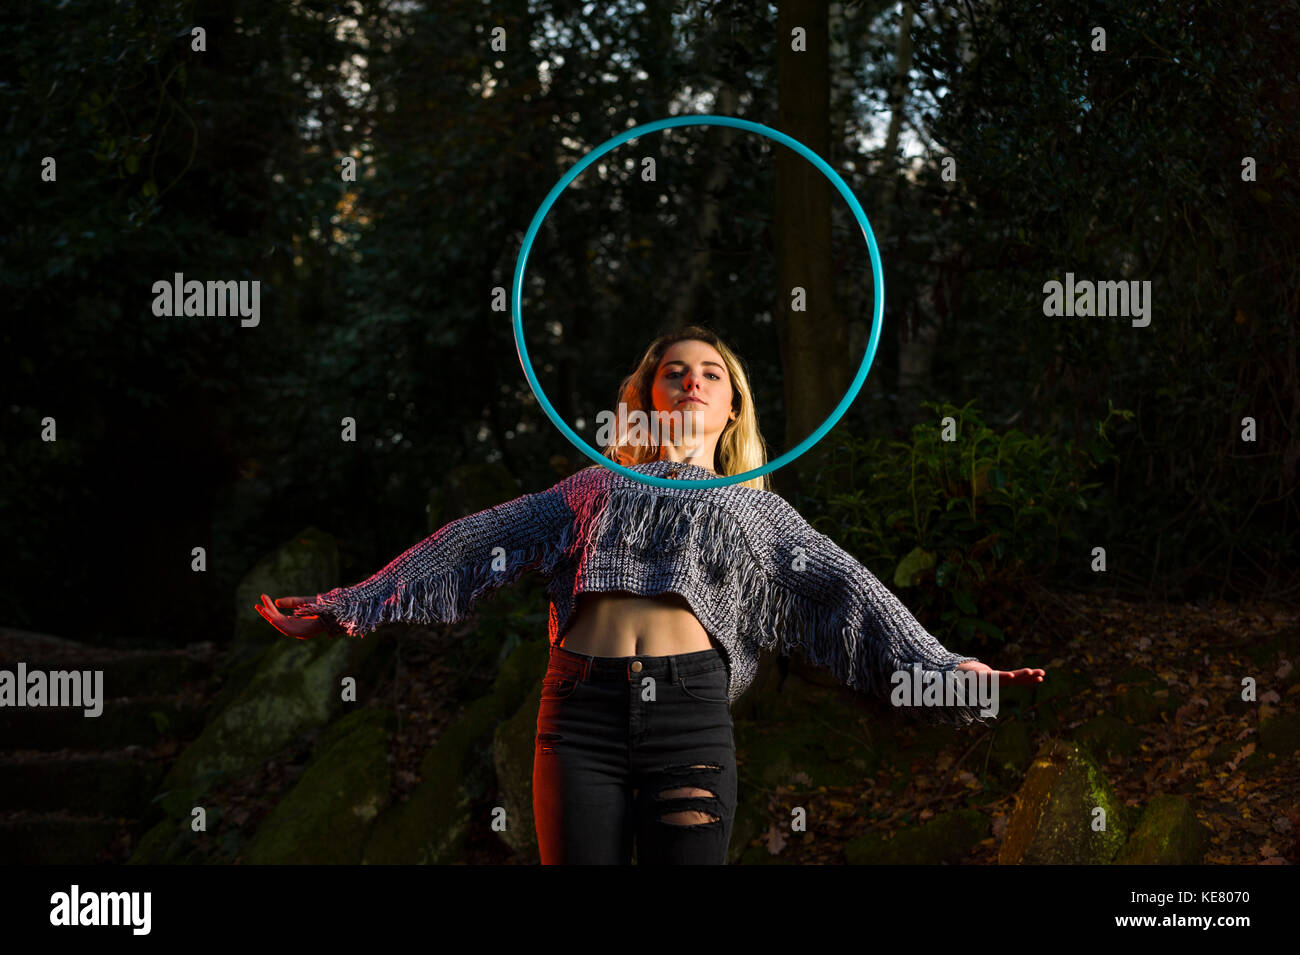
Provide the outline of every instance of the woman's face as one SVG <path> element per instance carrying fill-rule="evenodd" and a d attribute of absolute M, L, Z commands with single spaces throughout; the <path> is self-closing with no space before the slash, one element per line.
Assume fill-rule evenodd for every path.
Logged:
<path fill-rule="evenodd" d="M 683 422 L 692 415 L 695 436 L 720 434 L 730 420 L 733 387 L 723 358 L 713 346 L 699 340 L 683 340 L 670 346 L 661 360 L 653 381 L 652 394 L 654 410 L 667 413 L 681 410 Z M 686 400 L 688 396 L 698 401 Z"/>

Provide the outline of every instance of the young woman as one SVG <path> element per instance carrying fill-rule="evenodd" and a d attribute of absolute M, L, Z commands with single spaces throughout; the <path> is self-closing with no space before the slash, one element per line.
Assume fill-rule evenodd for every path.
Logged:
<path fill-rule="evenodd" d="M 538 713 L 533 780 L 535 822 L 542 863 L 629 863 L 635 842 L 637 863 L 725 863 L 738 794 L 731 706 L 755 677 L 760 649 L 801 650 L 810 663 L 827 666 L 845 685 L 884 696 L 898 672 L 985 670 L 1005 684 L 1042 682 L 1043 669 L 997 670 L 944 649 L 866 569 L 771 492 L 766 477 L 724 488 L 654 487 L 593 464 L 550 488 L 452 522 L 361 584 L 310 597 L 264 598 L 256 610 L 286 634 L 305 639 L 325 630 L 356 635 L 389 621 L 452 622 L 465 618 L 477 598 L 535 568 L 550 578 L 550 661 Z M 654 340 L 620 390 L 619 421 L 656 412 L 656 427 L 619 431 L 606 447 L 606 456 L 639 473 L 691 481 L 752 470 L 767 460 L 743 363 L 713 331 L 692 326 Z M 924 718 L 960 724 L 978 721 L 977 706 L 948 706 L 917 713 Z"/>

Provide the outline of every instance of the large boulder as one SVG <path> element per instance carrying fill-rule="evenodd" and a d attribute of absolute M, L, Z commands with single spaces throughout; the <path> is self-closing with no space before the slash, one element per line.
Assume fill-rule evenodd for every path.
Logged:
<path fill-rule="evenodd" d="M 515 714 L 496 728 L 493 751 L 500 803 L 506 810 L 507 828 L 499 833 L 500 838 L 517 853 L 522 861 L 532 864 L 540 864 L 532 801 L 532 776 L 534 765 L 537 721 L 541 695 L 541 683 L 547 668 L 546 657 L 539 657 L 535 662 L 535 685 Z"/>
<path fill-rule="evenodd" d="M 420 781 L 407 800 L 391 807 L 378 820 L 365 849 L 365 864 L 448 864 L 460 861 L 470 825 L 491 826 L 492 818 L 471 819 L 470 804 L 494 787 L 506 802 L 508 826 L 518 835 L 524 801 L 519 795 L 519 781 L 498 781 L 492 760 L 498 724 L 519 713 L 522 703 L 536 689 L 539 695 L 541 678 L 546 666 L 547 646 L 546 641 L 522 640 L 502 666 L 491 693 L 468 705 L 463 715 L 446 729 L 421 761 Z"/>
<path fill-rule="evenodd" d="M 235 631 L 222 663 L 223 676 L 247 675 L 248 669 L 272 646 L 290 639 L 271 626 L 252 608 L 261 603 L 262 593 L 273 597 L 316 595 L 336 586 L 339 578 L 339 557 L 337 543 L 333 537 L 313 527 L 307 527 L 288 541 L 270 551 L 249 570 L 235 587 Z"/>
<path fill-rule="evenodd" d="M 328 725 L 344 707 L 341 686 L 344 677 L 357 675 L 366 657 L 377 647 L 377 640 L 341 637 L 299 641 L 284 638 L 267 648 L 250 678 L 173 764 L 162 786 L 167 793 L 162 806 L 173 818 L 187 816 L 195 802 L 218 781 L 252 772 L 289 744 Z"/>
<path fill-rule="evenodd" d="M 394 643 L 373 633 L 361 638 L 322 636 L 309 641 L 294 641 L 270 626 L 253 609 L 264 593 L 274 597 L 319 594 L 340 584 L 338 547 L 332 537 L 310 526 L 259 561 L 236 587 L 236 631 L 216 675 L 221 687 L 213 699 L 205 727 L 172 766 L 162 784 L 161 805 L 167 816 L 142 838 L 130 862 L 137 864 L 218 862 L 210 850 L 199 850 L 190 827 L 192 809 L 204 805 L 211 823 L 221 818 L 222 806 L 204 804 L 203 797 L 217 784 L 260 771 L 268 760 L 318 735 L 313 761 L 264 822 L 243 853 L 248 861 L 307 861 L 304 851 L 325 861 L 452 861 L 465 823 L 455 815 L 492 784 L 492 733 L 498 723 L 518 710 L 522 697 L 541 677 L 503 663 L 492 693 L 470 705 L 463 718 L 443 735 L 422 761 L 423 783 L 401 807 L 388 807 L 387 717 L 369 709 L 338 717 L 356 705 L 343 700 L 341 681 L 353 676 L 360 692 L 391 670 Z M 428 530 L 521 495 L 519 484 L 501 464 L 454 468 L 428 498 Z M 493 665 L 518 641 L 517 632 L 497 641 L 495 631 L 458 642 L 454 654 L 476 653 Z M 532 639 L 519 645 L 520 660 L 545 656 L 545 644 Z M 222 842 L 223 862 L 239 849 L 239 837 Z M 545 621 L 545 612 L 524 619 Z M 557 462 L 558 477 L 568 470 Z"/>
<path fill-rule="evenodd" d="M 1138 865 L 1200 865 L 1210 842 L 1210 832 L 1196 817 L 1192 804 L 1184 797 L 1171 794 L 1159 794 L 1151 799 L 1145 807 L 1135 830 L 1115 859 L 1115 864 Z"/>
<path fill-rule="evenodd" d="M 396 726 L 396 714 L 386 710 L 369 708 L 354 711 L 331 725 L 316 743 L 313 758 L 294 785 L 262 822 L 255 836 L 244 850 L 242 861 L 252 864 L 359 864 L 373 822 L 390 801 L 391 771 L 388 760 L 390 735 Z"/>
<path fill-rule="evenodd" d="M 1119 800 L 1102 770 L 1083 747 L 1058 739 L 1045 744 L 1037 754 L 1016 797 L 1016 804 L 999 855 L 999 864 L 1109 864 L 1127 838 L 1130 827 L 1126 808 Z"/>

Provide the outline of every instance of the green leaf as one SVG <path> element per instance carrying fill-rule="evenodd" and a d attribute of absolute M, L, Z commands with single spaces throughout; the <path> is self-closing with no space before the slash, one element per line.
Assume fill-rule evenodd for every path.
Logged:
<path fill-rule="evenodd" d="M 922 571 L 934 567 L 936 558 L 934 554 L 926 551 L 920 547 L 916 547 L 899 562 L 894 575 L 894 584 L 901 587 L 914 586 L 917 575 Z"/>
<path fill-rule="evenodd" d="M 968 614 L 973 615 L 977 613 L 977 608 L 971 594 L 964 590 L 958 590 L 953 592 L 954 601 L 959 609 Z"/>

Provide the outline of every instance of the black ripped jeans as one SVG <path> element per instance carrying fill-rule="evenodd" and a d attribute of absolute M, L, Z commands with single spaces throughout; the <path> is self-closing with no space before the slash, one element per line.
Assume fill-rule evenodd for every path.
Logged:
<path fill-rule="evenodd" d="M 733 725 L 727 696 L 728 678 L 724 659 L 717 649 L 669 656 L 595 657 L 552 646 L 539 709 L 533 775 L 534 817 L 542 864 L 631 864 L 634 838 L 637 864 L 724 864 L 735 814 L 737 783 Z"/>

